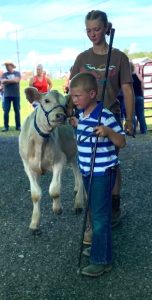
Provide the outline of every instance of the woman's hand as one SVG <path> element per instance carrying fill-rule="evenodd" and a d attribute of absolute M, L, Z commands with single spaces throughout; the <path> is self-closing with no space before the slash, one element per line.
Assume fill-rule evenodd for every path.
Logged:
<path fill-rule="evenodd" d="M 127 120 L 127 118 L 124 125 L 124 129 L 126 133 L 127 134 L 132 136 L 134 133 L 134 129 L 132 120 Z"/>

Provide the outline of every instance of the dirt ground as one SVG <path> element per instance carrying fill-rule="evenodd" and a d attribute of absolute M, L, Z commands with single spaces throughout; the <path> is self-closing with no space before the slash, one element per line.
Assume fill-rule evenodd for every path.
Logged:
<path fill-rule="evenodd" d="M 113 230 L 113 267 L 112 272 L 96 279 L 88 278 L 77 275 L 77 269 L 83 214 L 75 215 L 73 208 L 73 177 L 70 166 L 66 169 L 63 175 L 62 202 L 64 210 L 62 215 L 58 216 L 53 215 L 48 191 L 51 175 L 47 174 L 41 178 L 41 184 L 43 191 L 41 206 L 41 235 L 33 236 L 28 228 L 30 222 L 32 207 L 30 196 L 28 179 L 24 173 L 23 166 L 18 151 L 18 137 L 0 137 L 0 185 L 1 189 L 0 198 L 0 222 L 1 226 L 0 243 L 0 300 L 109 300 L 152 300 L 152 294 L 152 216 L 152 162 L 151 158 L 152 148 L 152 133 L 145 135 L 137 135 L 135 139 L 128 137 L 127 147 L 121 151 L 120 158 L 123 178 L 122 187 L 122 207 L 123 217 L 119 226 Z M 81 266 L 87 265 L 87 258 L 83 258 Z"/>

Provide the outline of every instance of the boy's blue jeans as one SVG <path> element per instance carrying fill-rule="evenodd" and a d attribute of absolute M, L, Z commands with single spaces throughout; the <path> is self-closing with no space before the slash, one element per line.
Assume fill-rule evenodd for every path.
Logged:
<path fill-rule="evenodd" d="M 93 264 L 111 264 L 112 260 L 112 247 L 111 224 L 111 213 L 112 207 L 111 203 L 112 199 L 112 190 L 115 182 L 116 174 L 116 168 L 109 168 L 103 176 L 92 176 L 92 182 L 90 192 L 89 203 L 89 207 L 91 211 L 92 224 L 92 228 L 93 232 L 91 249 L 90 258 L 90 262 Z M 83 175 L 83 180 L 86 191 L 88 191 L 90 176 L 84 177 Z"/>

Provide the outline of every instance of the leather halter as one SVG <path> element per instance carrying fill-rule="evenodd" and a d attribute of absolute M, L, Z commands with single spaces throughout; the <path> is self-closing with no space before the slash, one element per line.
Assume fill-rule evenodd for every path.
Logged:
<path fill-rule="evenodd" d="M 44 138 L 49 138 L 51 134 L 51 132 L 53 129 L 48 133 L 45 133 L 41 131 L 36 122 L 37 107 L 35 110 L 34 123 L 34 127 L 40 136 Z M 57 107 L 61 107 L 65 112 L 65 107 L 59 104 L 60 105 L 57 105 L 50 110 L 48 111 L 46 111 L 42 105 L 43 104 L 40 104 L 43 111 L 47 120 L 48 125 L 51 127 L 51 125 L 49 121 L 49 115 L 53 110 L 59 108 Z"/>

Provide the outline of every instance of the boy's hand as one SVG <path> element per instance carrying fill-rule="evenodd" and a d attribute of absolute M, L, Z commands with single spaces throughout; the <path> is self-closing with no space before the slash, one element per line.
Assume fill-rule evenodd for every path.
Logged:
<path fill-rule="evenodd" d="M 98 126 L 94 128 L 94 130 L 95 134 L 99 136 L 100 137 L 104 137 L 108 136 L 109 132 L 109 128 L 105 126 Z"/>
<path fill-rule="evenodd" d="M 69 118 L 69 124 L 73 127 L 77 127 L 78 121 L 76 117 L 73 116 Z"/>

